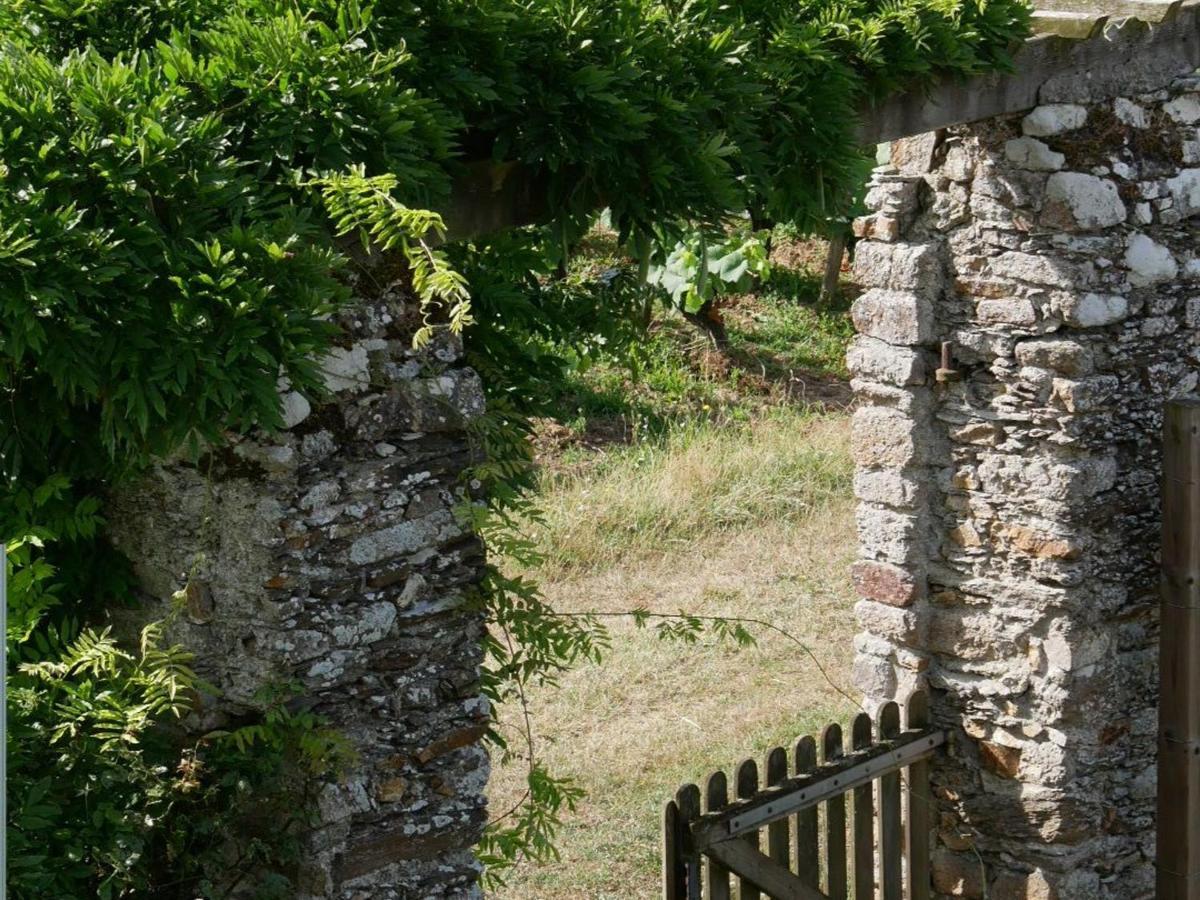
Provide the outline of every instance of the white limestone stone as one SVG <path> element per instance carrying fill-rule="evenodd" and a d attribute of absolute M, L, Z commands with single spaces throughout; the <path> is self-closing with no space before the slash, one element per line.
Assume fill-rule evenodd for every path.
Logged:
<path fill-rule="evenodd" d="M 1163 111 L 1174 121 L 1181 124 L 1194 124 L 1200 121 L 1200 98 L 1194 95 L 1187 94 L 1179 97 L 1163 105 Z"/>
<path fill-rule="evenodd" d="M 1062 311 L 1067 323 L 1080 327 L 1099 327 L 1120 321 L 1128 315 L 1128 301 L 1123 296 L 1088 293 L 1081 296 L 1073 296 L 1064 302 Z"/>
<path fill-rule="evenodd" d="M 291 429 L 306 419 L 311 414 L 311 404 L 303 395 L 295 391 L 288 391 L 281 396 L 281 412 L 284 429 Z"/>
<path fill-rule="evenodd" d="M 321 362 L 321 370 L 326 388 L 332 392 L 365 390 L 369 385 L 369 362 L 366 348 L 361 345 L 356 345 L 350 348 L 335 348 L 329 352 Z"/>
<path fill-rule="evenodd" d="M 974 161 L 961 143 L 955 143 L 946 152 L 944 160 L 939 172 L 955 182 L 962 183 L 970 182 L 974 175 Z"/>
<path fill-rule="evenodd" d="M 1186 313 L 1186 323 L 1189 328 L 1200 328 L 1200 297 L 1194 297 L 1187 300 Z"/>
<path fill-rule="evenodd" d="M 1008 160 L 1017 166 L 1034 171 L 1056 171 L 1062 169 L 1066 159 L 1064 155 L 1053 150 L 1044 143 L 1032 137 L 1022 137 L 1010 140 L 1005 145 L 1005 153 Z"/>
<path fill-rule="evenodd" d="M 1055 135 L 1081 128 L 1087 120 L 1087 111 L 1085 107 L 1073 104 L 1050 104 L 1035 108 L 1022 120 L 1022 130 L 1025 135 L 1037 137 Z"/>
<path fill-rule="evenodd" d="M 1200 213 L 1200 168 L 1183 169 L 1177 176 L 1167 180 L 1166 185 L 1176 208 L 1181 216 L 1186 217 Z"/>
<path fill-rule="evenodd" d="M 1138 104 L 1124 98 L 1119 98 L 1114 101 L 1113 112 L 1120 121 L 1135 128 L 1148 128 L 1149 120 L 1146 110 Z"/>
<path fill-rule="evenodd" d="M 1093 175 L 1071 172 L 1058 172 L 1050 176 L 1047 183 L 1046 196 L 1048 201 L 1061 203 L 1067 208 L 1077 224 L 1084 228 L 1104 228 L 1124 222 L 1126 215 L 1126 209 L 1113 182 Z"/>
<path fill-rule="evenodd" d="M 1125 256 L 1125 264 L 1129 271 L 1130 282 L 1137 286 L 1144 286 L 1175 278 L 1178 273 L 1178 265 L 1168 248 L 1139 233 L 1131 236 Z"/>
<path fill-rule="evenodd" d="M 1120 160 L 1113 160 L 1111 167 L 1112 173 L 1128 181 L 1136 180 L 1137 171 L 1134 167 Z"/>

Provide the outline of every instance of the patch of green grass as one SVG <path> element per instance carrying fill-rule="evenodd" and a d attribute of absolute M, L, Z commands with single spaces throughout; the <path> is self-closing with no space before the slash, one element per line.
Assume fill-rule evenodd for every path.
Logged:
<path fill-rule="evenodd" d="M 849 315 L 849 303 L 840 295 L 832 304 L 798 303 L 795 294 L 777 283 L 738 315 L 730 317 L 729 328 L 731 351 L 735 358 L 767 367 L 768 375 L 778 377 L 796 370 L 840 378 L 846 378 L 845 353 L 854 332 Z"/>
<path fill-rule="evenodd" d="M 853 332 L 846 299 L 823 304 L 818 301 L 819 278 L 805 269 L 819 253 L 811 245 L 789 239 L 785 255 L 790 261 L 777 263 L 769 281 L 756 292 L 723 299 L 720 306 L 731 344 L 725 352 L 716 352 L 707 337 L 675 311 L 659 308 L 647 332 L 631 343 L 583 359 L 558 382 L 549 386 L 550 416 L 580 436 L 620 420 L 622 434 L 660 436 L 691 420 L 746 421 L 775 406 L 820 404 L 829 397 L 814 397 L 809 387 L 845 381 L 844 354 Z M 594 280 L 607 270 L 629 268 L 633 262 L 622 257 L 614 235 L 601 228 L 593 230 L 575 250 L 569 277 Z"/>
<path fill-rule="evenodd" d="M 719 424 L 699 421 L 677 428 L 660 440 L 644 440 L 600 453 L 588 469 L 561 469 L 546 473 L 541 490 L 545 525 L 534 535 L 547 558 L 541 575 L 594 570 L 648 554 L 669 552 L 723 534 L 779 523 L 798 523 L 850 493 L 851 470 L 843 420 L 785 407 L 743 424 Z"/>

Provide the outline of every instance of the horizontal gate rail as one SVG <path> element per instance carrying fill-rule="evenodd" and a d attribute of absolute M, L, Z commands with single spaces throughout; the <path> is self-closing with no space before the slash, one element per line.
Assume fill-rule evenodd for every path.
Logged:
<path fill-rule="evenodd" d="M 822 766 L 811 774 L 789 779 L 778 786 L 761 791 L 753 799 L 732 804 L 720 813 L 704 815 L 692 825 L 694 849 L 701 850 L 714 843 L 747 833 L 872 781 L 884 775 L 928 758 L 946 742 L 945 732 L 935 730 L 906 730 L 895 741 L 876 745 L 865 751 L 849 754 L 831 765 Z"/>

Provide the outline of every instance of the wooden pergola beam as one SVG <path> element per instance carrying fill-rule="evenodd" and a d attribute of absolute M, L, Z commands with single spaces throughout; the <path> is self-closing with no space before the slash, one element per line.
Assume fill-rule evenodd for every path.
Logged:
<path fill-rule="evenodd" d="M 983 75 L 957 82 L 945 81 L 925 90 L 896 95 L 861 112 L 857 138 L 866 146 L 998 116 L 1018 113 L 1048 102 L 1082 102 L 1155 90 L 1200 67 L 1200 0 L 1164 3 L 1153 0 L 1040 0 L 1055 7 L 1036 10 L 1035 26 L 1046 33 L 1030 39 L 1014 53 L 1013 72 Z M 451 200 L 442 212 L 447 226 L 447 240 L 465 240 L 516 227 L 548 221 L 551 212 L 545 175 L 518 163 L 469 163 L 467 174 L 454 183 Z"/>

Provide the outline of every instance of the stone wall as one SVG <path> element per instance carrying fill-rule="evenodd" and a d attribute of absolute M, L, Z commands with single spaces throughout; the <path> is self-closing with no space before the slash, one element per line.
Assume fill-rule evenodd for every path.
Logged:
<path fill-rule="evenodd" d="M 892 166 L 877 170 L 868 197 L 869 215 L 858 221 L 857 276 L 867 290 L 853 306 L 858 336 L 849 356 L 860 407 L 854 428 L 862 558 L 853 571 L 860 597 L 855 673 L 858 685 L 872 701 L 902 695 L 920 683 L 933 689 L 935 719 L 953 733 L 952 747 L 935 767 L 935 887 L 941 896 L 1128 900 L 1153 896 L 1159 433 L 1162 402 L 1195 391 L 1200 370 L 1200 78 L 1192 75 L 1152 94 L 1095 102 L 1086 83 L 1058 86 L 1053 103 L 1019 116 L 924 136 L 893 144 Z M 941 342 L 949 342 L 950 365 L 938 375 Z"/>
<path fill-rule="evenodd" d="M 482 617 L 464 604 L 464 589 L 479 579 L 481 545 L 458 525 L 452 509 L 465 498 L 460 476 L 472 458 L 464 427 L 483 409 L 480 385 L 449 341 L 416 355 L 410 348 L 416 309 L 395 289 L 344 319 L 346 342 L 323 362 L 332 400 L 316 409 L 282 384 L 288 429 L 272 438 L 253 435 L 199 461 L 164 465 L 114 499 L 108 513 L 117 544 L 133 559 L 149 605 L 141 615 L 162 616 L 171 595 L 188 584 L 186 614 L 172 626 L 170 637 L 196 651 L 199 671 L 223 692 L 188 723 L 200 731 L 219 727 L 260 706 L 259 688 L 284 681 L 299 681 L 303 698 L 349 739 L 359 758 L 345 780 L 324 786 L 319 805 L 320 826 L 312 837 L 299 878 L 300 897 L 370 900 L 477 896 L 478 867 L 472 852 L 484 821 L 488 756 L 480 744 L 489 712 L 478 688 Z"/>

